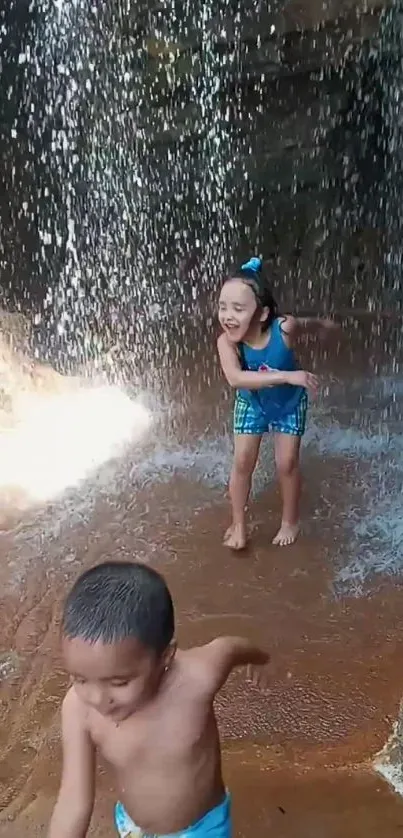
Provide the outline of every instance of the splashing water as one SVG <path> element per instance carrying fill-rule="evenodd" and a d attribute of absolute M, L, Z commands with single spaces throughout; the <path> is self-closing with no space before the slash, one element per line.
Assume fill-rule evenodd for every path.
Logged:
<path fill-rule="evenodd" d="M 374 769 L 389 783 L 396 793 L 403 795 L 403 762 L 402 739 L 402 726 L 401 717 L 394 723 L 392 732 L 386 744 L 376 756 L 373 763 Z"/>
<path fill-rule="evenodd" d="M 60 375 L 49 366 L 34 363 L 27 353 L 29 342 L 29 323 L 19 315 L 5 315 L 0 311 L 0 486 L 0 497 L 3 508 L 8 508 L 14 504 L 20 509 L 56 498 L 88 477 L 92 476 L 105 463 L 121 455 L 126 446 L 143 438 L 152 421 L 151 411 L 146 407 L 139 386 L 132 399 L 122 387 L 110 384 L 106 376 L 73 377 Z"/>
<path fill-rule="evenodd" d="M 89 476 L 105 462 L 120 455 L 127 444 L 141 438 L 150 423 L 150 414 L 142 404 L 131 400 L 127 395 L 115 387 L 104 386 L 79 389 L 75 392 L 52 394 L 22 394 L 17 397 L 15 405 L 16 425 L 0 435 L 0 455 L 1 461 L 0 492 L 5 489 L 15 489 L 24 494 L 28 502 L 45 502 L 60 495 L 66 488 L 73 487 Z"/>

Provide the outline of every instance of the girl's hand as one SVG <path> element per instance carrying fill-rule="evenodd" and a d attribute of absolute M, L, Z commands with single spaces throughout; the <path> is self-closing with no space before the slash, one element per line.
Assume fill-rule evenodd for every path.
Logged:
<path fill-rule="evenodd" d="M 293 371 L 288 374 L 288 383 L 296 386 L 300 386 L 306 388 L 311 394 L 315 396 L 317 394 L 319 386 L 319 379 L 313 374 L 309 372 L 305 371 L 297 370 L 298 371 Z"/>
<path fill-rule="evenodd" d="M 334 332 L 339 331 L 341 327 L 339 323 L 329 318 L 324 318 L 319 321 L 320 331 L 323 337 L 326 337 L 330 332 Z"/>

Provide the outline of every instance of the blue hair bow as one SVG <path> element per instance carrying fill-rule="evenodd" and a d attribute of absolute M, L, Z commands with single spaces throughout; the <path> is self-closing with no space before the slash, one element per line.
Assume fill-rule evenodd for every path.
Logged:
<path fill-rule="evenodd" d="M 256 273 L 260 272 L 262 268 L 262 260 L 257 257 L 251 257 L 248 261 L 241 266 L 241 270 L 249 270 Z"/>

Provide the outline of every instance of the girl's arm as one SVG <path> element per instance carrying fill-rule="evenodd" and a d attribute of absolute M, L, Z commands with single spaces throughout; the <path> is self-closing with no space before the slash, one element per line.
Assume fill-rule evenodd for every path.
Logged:
<path fill-rule="evenodd" d="M 236 344 L 231 343 L 223 333 L 217 341 L 218 351 L 222 369 L 229 385 L 235 389 L 258 390 L 279 385 L 290 384 L 307 388 L 315 393 L 318 388 L 318 379 L 313 374 L 303 371 L 255 371 L 242 370 Z"/>
<path fill-rule="evenodd" d="M 280 326 L 283 333 L 291 340 L 304 334 L 325 335 L 340 328 L 338 323 L 329 318 L 307 317 L 303 317 L 285 316 L 280 322 Z"/>

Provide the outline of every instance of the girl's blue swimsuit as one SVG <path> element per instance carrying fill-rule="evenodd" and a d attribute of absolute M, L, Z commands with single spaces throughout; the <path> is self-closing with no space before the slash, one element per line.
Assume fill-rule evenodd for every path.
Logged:
<path fill-rule="evenodd" d="M 241 389 L 237 393 L 234 412 L 234 432 L 238 434 L 261 434 L 270 431 L 302 436 L 305 430 L 308 398 L 304 387 L 285 384 L 254 391 Z M 268 371 L 272 370 L 291 371 L 300 369 L 293 350 L 287 346 L 281 328 L 282 318 L 278 318 L 272 323 L 268 341 L 265 347 L 257 349 L 244 344 L 239 345 L 242 368 L 251 371 Z"/>

